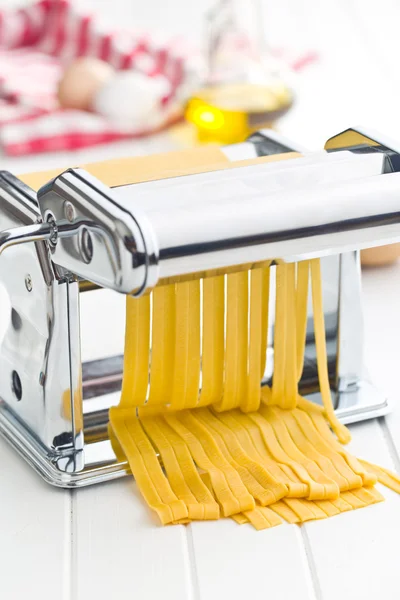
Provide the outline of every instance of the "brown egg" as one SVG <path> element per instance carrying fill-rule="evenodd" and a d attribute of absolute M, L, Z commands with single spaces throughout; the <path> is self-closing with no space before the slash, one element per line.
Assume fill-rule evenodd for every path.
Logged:
<path fill-rule="evenodd" d="M 59 83 L 58 90 L 58 97 L 60 105 L 64 108 L 78 109 L 83 110 L 90 110 L 92 106 L 92 101 L 97 91 L 111 78 L 114 73 L 114 69 L 107 63 L 98 59 L 92 58 L 80 58 L 69 65 L 66 69 Z"/>
<path fill-rule="evenodd" d="M 395 262 L 400 256 L 400 243 L 366 249 L 361 251 L 361 262 L 362 266 L 382 266 L 389 265 Z"/>

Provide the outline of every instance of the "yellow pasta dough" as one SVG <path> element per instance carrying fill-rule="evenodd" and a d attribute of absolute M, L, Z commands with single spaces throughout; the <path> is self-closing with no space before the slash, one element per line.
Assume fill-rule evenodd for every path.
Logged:
<path fill-rule="evenodd" d="M 144 499 L 164 524 L 231 517 L 239 524 L 250 524 L 258 530 L 270 528 L 285 521 L 292 524 L 325 518 L 380 502 L 383 498 L 374 485 L 378 481 L 400 493 L 400 478 L 386 470 L 353 457 L 342 445 L 350 440 L 348 429 L 337 420 L 332 404 L 328 377 L 320 264 L 317 259 L 294 264 L 280 264 L 275 267 L 276 277 L 273 380 L 271 386 L 261 385 L 266 369 L 268 339 L 271 267 L 267 266 L 157 287 L 151 295 L 139 299 L 127 297 L 124 375 L 120 405 L 110 410 L 110 436 L 116 451 L 125 455 Z M 311 281 L 318 374 L 323 406 L 318 406 L 299 395 L 298 384 L 302 376 L 306 338 L 308 294 Z"/>

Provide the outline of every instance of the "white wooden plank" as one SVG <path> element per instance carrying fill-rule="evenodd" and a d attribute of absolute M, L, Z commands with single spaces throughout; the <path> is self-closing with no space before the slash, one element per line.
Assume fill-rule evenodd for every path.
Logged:
<path fill-rule="evenodd" d="M 294 597 L 298 600 L 314 600 L 314 593 L 305 550 L 301 538 L 300 530 L 297 526 L 285 524 L 266 530 L 257 532 L 249 524 L 239 525 L 228 518 L 216 522 L 194 523 L 190 525 L 189 538 L 192 539 L 196 578 L 199 592 L 197 600 L 219 600 L 224 597 L 233 600 L 241 600 L 245 598 L 283 600 Z"/>
<path fill-rule="evenodd" d="M 69 600 L 70 517 L 70 496 L 69 492 L 51 487 L 40 479 L 4 440 L 0 438 L 0 594 L 3 599 L 16 600 L 27 598 L 31 600 L 52 600 L 56 598 Z"/>
<path fill-rule="evenodd" d="M 123 480 L 77 491 L 74 495 L 73 506 L 74 523 L 73 528 L 74 539 L 73 548 L 73 600 L 86 600 L 91 597 L 100 600 L 108 600 L 120 597 L 128 597 L 143 600 L 153 600 L 158 597 L 167 600 L 192 600 L 192 586 L 186 535 L 184 526 L 176 526 L 164 527 L 158 524 L 140 496 L 132 479 Z"/>
<path fill-rule="evenodd" d="M 397 600 L 400 583 L 400 573 L 398 567 L 398 544 L 396 532 L 400 531 L 400 496 L 379 486 L 386 498 L 385 502 L 369 507 L 349 512 L 327 520 L 306 524 L 305 530 L 311 550 L 317 582 L 323 600 L 353 600 L 359 598 L 370 600 L 379 597 L 389 600 Z M 353 440 L 351 450 L 357 455 L 393 469 L 393 464 L 377 420 L 352 426 Z"/>

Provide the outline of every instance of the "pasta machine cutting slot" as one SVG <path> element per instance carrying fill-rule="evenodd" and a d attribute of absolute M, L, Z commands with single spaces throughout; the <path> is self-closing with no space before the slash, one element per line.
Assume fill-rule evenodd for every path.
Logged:
<path fill-rule="evenodd" d="M 122 358 L 120 354 L 87 363 L 81 360 L 80 294 L 97 294 L 99 287 L 137 296 L 150 293 L 155 286 L 191 278 L 203 278 L 258 266 L 322 257 L 325 310 L 330 379 L 338 417 L 346 423 L 382 415 L 388 410 L 388 401 L 368 380 L 363 363 L 363 336 L 358 249 L 400 241 L 400 167 L 398 146 L 371 131 L 350 129 L 328 140 L 324 152 L 310 153 L 270 131 L 261 131 L 242 144 L 216 149 L 190 151 L 190 167 L 178 168 L 184 154 L 177 154 L 172 168 L 167 155 L 158 157 L 158 168 L 146 169 L 146 158 L 116 161 L 82 169 L 69 169 L 48 180 L 49 175 L 17 178 L 6 172 L 0 172 L 0 280 L 9 298 L 11 308 L 0 350 L 0 432 L 50 484 L 73 488 L 120 477 L 130 472 L 126 462 L 115 457 L 108 435 L 108 409 L 117 402 L 122 379 Z M 301 382 L 301 392 L 318 402 L 318 391 L 313 330 L 311 319 L 308 326 L 305 370 Z M 263 384 L 273 376 L 273 356 L 270 348 Z M 43 184 L 36 194 L 33 181 Z"/>

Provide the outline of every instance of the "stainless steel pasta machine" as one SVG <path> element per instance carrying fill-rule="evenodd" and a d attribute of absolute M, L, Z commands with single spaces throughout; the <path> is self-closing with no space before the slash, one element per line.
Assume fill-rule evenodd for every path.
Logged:
<path fill-rule="evenodd" d="M 221 149 L 232 163 L 229 168 L 200 169 L 198 173 L 133 184 L 125 183 L 110 188 L 83 169 L 69 169 L 48 182 L 37 193 L 8 172 L 0 172 L 0 281 L 11 303 L 0 351 L 0 432 L 49 483 L 65 487 L 75 487 L 117 478 L 129 472 L 126 461 L 116 458 L 108 436 L 108 408 L 117 402 L 122 378 L 122 354 L 88 362 L 81 361 L 79 293 L 96 294 L 101 287 L 125 294 L 141 295 L 166 282 L 225 273 L 262 264 L 322 257 L 324 296 L 330 380 L 338 417 L 347 423 L 382 415 L 389 409 L 386 397 L 369 382 L 363 363 L 363 333 L 358 250 L 400 240 L 400 161 L 399 146 L 368 130 L 350 129 L 328 140 L 325 150 L 312 154 L 270 131 L 260 131 L 244 143 Z M 302 394 L 319 401 L 312 320 L 308 325 L 305 367 L 301 385 Z M 277 154 L 289 159 L 276 161 L 234 162 Z M 269 355 L 263 384 L 272 377 L 273 357 Z"/>

